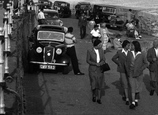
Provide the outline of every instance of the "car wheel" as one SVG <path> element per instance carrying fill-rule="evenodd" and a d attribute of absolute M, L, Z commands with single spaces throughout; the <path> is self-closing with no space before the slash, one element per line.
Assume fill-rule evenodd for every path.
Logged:
<path fill-rule="evenodd" d="M 28 73 L 33 73 L 37 72 L 38 68 L 38 66 L 34 64 L 30 63 L 29 64 Z"/>
<path fill-rule="evenodd" d="M 62 74 L 66 75 L 67 74 L 72 70 L 71 66 L 65 66 L 67 67 L 63 67 Z"/>

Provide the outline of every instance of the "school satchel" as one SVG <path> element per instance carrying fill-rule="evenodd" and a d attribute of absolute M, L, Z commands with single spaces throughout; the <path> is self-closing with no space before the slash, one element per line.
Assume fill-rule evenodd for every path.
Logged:
<path fill-rule="evenodd" d="M 109 67 L 108 63 L 105 62 L 102 66 L 100 66 L 102 72 L 109 71 L 110 69 L 110 65 Z"/>

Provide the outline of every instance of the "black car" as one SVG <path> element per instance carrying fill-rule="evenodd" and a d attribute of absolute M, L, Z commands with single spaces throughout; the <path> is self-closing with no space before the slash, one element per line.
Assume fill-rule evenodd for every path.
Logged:
<path fill-rule="evenodd" d="M 54 1 L 54 3 L 53 7 L 56 11 L 57 9 L 60 15 L 60 17 L 64 18 L 67 17 L 71 17 L 71 14 L 70 3 L 63 1 Z"/>
<path fill-rule="evenodd" d="M 78 2 L 75 7 L 75 12 L 76 10 L 75 15 L 77 19 L 81 16 L 82 12 L 83 13 L 88 17 L 86 18 L 90 18 L 92 14 L 92 4 L 91 6 L 90 2 Z"/>
<path fill-rule="evenodd" d="M 38 5 L 40 10 L 41 9 L 52 9 L 52 2 L 48 0 L 39 0 Z"/>
<path fill-rule="evenodd" d="M 63 21 L 59 18 L 59 14 L 58 10 L 48 9 L 44 9 L 43 11 L 45 16 L 46 22 L 47 24 L 52 25 L 58 25 L 63 26 Z"/>
<path fill-rule="evenodd" d="M 97 23 L 105 22 L 108 27 L 123 29 L 124 27 L 125 22 L 126 24 L 125 15 L 123 14 L 118 13 L 118 9 L 120 9 L 116 6 L 109 5 L 95 4 L 93 7 L 93 12 L 94 16 L 93 14 L 94 18 L 93 16 L 94 20 L 96 15 L 97 16 L 99 17 L 97 21 L 99 22 Z"/>
<path fill-rule="evenodd" d="M 66 73 L 70 63 L 70 59 L 69 58 L 66 54 L 65 35 L 65 31 L 63 26 L 51 25 L 38 25 L 32 32 L 32 36 L 30 37 L 29 38 L 30 43 L 29 48 L 28 58 L 29 62 L 29 69 L 34 72 L 36 69 L 49 70 L 62 70 L 63 73 Z"/>

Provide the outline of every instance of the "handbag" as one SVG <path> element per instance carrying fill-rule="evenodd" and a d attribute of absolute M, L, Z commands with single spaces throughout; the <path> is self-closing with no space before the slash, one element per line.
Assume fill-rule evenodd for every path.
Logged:
<path fill-rule="evenodd" d="M 109 64 L 105 62 L 102 66 L 100 66 L 102 72 L 109 71 L 110 69 L 110 68 Z"/>

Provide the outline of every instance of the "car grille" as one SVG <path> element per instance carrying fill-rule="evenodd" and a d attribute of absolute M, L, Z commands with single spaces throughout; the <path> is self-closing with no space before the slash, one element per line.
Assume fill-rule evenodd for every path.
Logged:
<path fill-rule="evenodd" d="M 46 46 L 45 48 L 44 46 L 43 59 L 44 57 L 44 62 L 47 62 L 52 63 L 54 59 L 55 52 L 55 48 L 50 46 Z"/>

